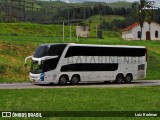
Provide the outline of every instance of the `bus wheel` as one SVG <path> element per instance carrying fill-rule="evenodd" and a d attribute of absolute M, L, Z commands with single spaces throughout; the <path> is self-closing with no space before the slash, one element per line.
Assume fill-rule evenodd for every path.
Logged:
<path fill-rule="evenodd" d="M 124 78 L 122 74 L 118 74 L 116 77 L 116 78 L 115 82 L 119 84 L 123 82 L 122 81 L 124 80 Z"/>
<path fill-rule="evenodd" d="M 132 74 L 127 74 L 124 80 L 125 83 L 131 83 L 131 82 L 133 78 L 132 79 Z"/>
<path fill-rule="evenodd" d="M 79 75 L 73 75 L 70 82 L 72 85 L 75 85 L 79 83 L 80 79 Z"/>
<path fill-rule="evenodd" d="M 67 77 L 63 75 L 63 76 L 60 77 L 59 80 L 58 84 L 61 85 L 65 85 L 66 84 L 68 79 L 67 78 Z"/>

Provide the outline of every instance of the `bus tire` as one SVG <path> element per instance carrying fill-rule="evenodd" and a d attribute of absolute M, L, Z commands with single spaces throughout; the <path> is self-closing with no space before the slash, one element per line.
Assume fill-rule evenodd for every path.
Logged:
<path fill-rule="evenodd" d="M 59 78 L 59 80 L 58 84 L 61 85 L 65 85 L 67 82 L 68 81 L 67 76 L 63 75 Z"/>
<path fill-rule="evenodd" d="M 80 76 L 78 75 L 73 75 L 70 82 L 73 86 L 74 85 L 78 84 L 80 80 Z"/>
<path fill-rule="evenodd" d="M 125 83 L 131 83 L 132 79 L 133 79 L 132 74 L 127 74 L 124 80 Z"/>
<path fill-rule="evenodd" d="M 123 74 L 118 74 L 116 77 L 115 83 L 119 84 L 123 82 L 124 78 Z"/>

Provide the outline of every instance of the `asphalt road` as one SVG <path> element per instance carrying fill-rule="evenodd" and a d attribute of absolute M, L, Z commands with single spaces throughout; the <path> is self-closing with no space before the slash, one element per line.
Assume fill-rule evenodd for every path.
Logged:
<path fill-rule="evenodd" d="M 27 83 L 1 83 L 0 85 L 0 89 L 27 89 L 34 88 L 32 89 L 39 88 L 71 88 L 80 87 L 84 87 L 88 88 L 89 87 L 94 87 L 105 88 L 109 87 L 107 88 L 112 87 L 110 88 L 114 87 L 112 88 L 127 87 L 142 86 L 160 86 L 160 80 L 136 80 L 129 84 L 117 84 L 110 82 L 106 83 L 102 82 L 104 83 L 100 82 L 88 83 L 80 83 L 77 85 L 70 85 L 68 82 L 68 84 L 64 86 L 60 86 L 56 84 L 43 84 Z"/>

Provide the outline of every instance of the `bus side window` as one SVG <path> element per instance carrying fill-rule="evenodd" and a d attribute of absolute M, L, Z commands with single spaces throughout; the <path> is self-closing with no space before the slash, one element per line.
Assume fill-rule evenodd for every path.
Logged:
<path fill-rule="evenodd" d="M 55 58 L 53 59 L 45 60 L 44 65 L 44 72 L 49 71 L 55 69 L 58 63 L 59 59 L 60 58 Z"/>

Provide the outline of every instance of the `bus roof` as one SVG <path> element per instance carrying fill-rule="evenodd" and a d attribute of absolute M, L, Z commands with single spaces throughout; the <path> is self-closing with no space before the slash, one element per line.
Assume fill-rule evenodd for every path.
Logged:
<path fill-rule="evenodd" d="M 136 46 L 122 45 L 103 45 L 89 44 L 77 44 L 71 43 L 67 45 L 72 46 L 86 46 L 99 47 L 116 47 L 121 48 L 119 47 L 126 48 L 146 48 L 143 46 Z"/>
<path fill-rule="evenodd" d="M 146 48 L 143 46 L 136 46 L 122 45 L 103 45 L 89 44 L 83 44 L 69 43 L 50 43 L 46 44 L 42 44 L 41 46 L 46 45 L 50 45 L 48 46 L 53 45 L 60 45 L 64 44 L 70 46 L 84 46 L 97 47 L 112 47 L 125 48 Z"/>

